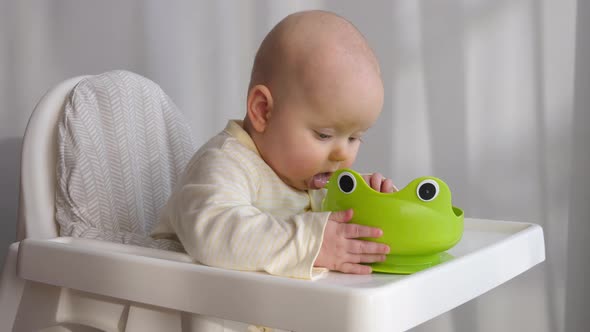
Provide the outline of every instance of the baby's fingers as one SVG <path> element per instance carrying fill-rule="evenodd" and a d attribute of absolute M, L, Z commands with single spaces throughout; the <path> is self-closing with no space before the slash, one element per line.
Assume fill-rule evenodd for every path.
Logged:
<path fill-rule="evenodd" d="M 386 193 L 390 193 L 399 191 L 395 185 L 393 183 L 391 179 L 385 179 L 381 184 L 380 192 Z"/>
<path fill-rule="evenodd" d="M 333 212 L 330 214 L 329 219 L 330 220 L 340 223 L 344 223 L 349 222 L 353 215 L 353 209 L 349 209 L 347 210 Z"/>
<path fill-rule="evenodd" d="M 349 240 L 348 245 L 348 252 L 352 254 L 381 254 L 380 257 L 384 254 L 388 254 L 390 250 L 389 246 L 385 244 L 368 241 L 356 240 Z"/>
<path fill-rule="evenodd" d="M 360 238 L 376 238 L 380 237 L 384 234 L 381 229 L 372 227 L 355 224 L 343 224 L 343 233 L 344 237 L 349 239 Z"/>
<path fill-rule="evenodd" d="M 363 175 L 363 178 L 368 185 L 373 189 L 380 192 L 384 193 L 388 193 L 397 192 L 398 190 L 391 179 L 385 178 L 382 174 L 378 173 L 374 173 L 369 175 Z"/>
<path fill-rule="evenodd" d="M 339 271 L 344 273 L 355 274 L 371 274 L 372 270 L 370 266 L 363 265 L 359 264 L 349 263 L 345 263 L 340 266 Z"/>
<path fill-rule="evenodd" d="M 370 178 L 370 182 L 369 185 L 375 190 L 380 191 L 382 186 L 382 182 L 386 179 L 379 173 L 373 173 Z"/>
<path fill-rule="evenodd" d="M 369 263 L 382 262 L 386 260 L 386 255 L 374 254 L 365 254 L 363 255 L 357 255 L 358 264 L 359 263 Z"/>

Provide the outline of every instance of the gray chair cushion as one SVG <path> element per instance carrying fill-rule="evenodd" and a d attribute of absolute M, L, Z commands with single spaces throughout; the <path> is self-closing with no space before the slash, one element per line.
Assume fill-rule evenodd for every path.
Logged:
<path fill-rule="evenodd" d="M 176 241 L 165 239 L 153 239 L 148 236 L 158 219 L 159 210 L 164 206 L 175 184 L 195 150 L 189 126 L 174 104 L 157 84 L 139 75 L 125 71 L 112 71 L 84 79 L 76 86 L 66 104 L 63 115 L 58 124 L 58 147 L 56 205 L 56 219 L 60 227 L 60 235 L 90 238 L 162 249 L 181 250 L 181 245 Z"/>

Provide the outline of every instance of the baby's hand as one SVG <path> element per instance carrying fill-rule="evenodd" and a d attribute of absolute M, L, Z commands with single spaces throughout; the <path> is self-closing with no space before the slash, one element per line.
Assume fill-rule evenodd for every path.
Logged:
<path fill-rule="evenodd" d="M 361 225 L 348 223 L 351 219 L 353 214 L 352 208 L 344 211 L 332 212 L 326 225 L 321 248 L 317 258 L 314 264 L 317 267 L 325 267 L 329 269 L 346 273 L 361 274 L 368 274 L 372 272 L 371 266 L 362 265 L 359 263 L 370 263 L 384 261 L 386 255 L 390 249 L 388 245 L 357 239 L 364 237 L 376 238 L 380 237 L 384 233 L 380 229 Z"/>
<path fill-rule="evenodd" d="M 398 190 L 393 183 L 392 180 L 384 177 L 379 173 L 374 173 L 369 175 L 362 175 L 363 179 L 370 185 L 370 187 L 377 191 L 385 193 L 397 192 Z"/>

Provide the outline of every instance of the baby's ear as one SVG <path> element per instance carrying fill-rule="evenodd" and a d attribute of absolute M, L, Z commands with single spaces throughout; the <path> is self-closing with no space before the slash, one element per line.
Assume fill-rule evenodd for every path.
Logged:
<path fill-rule="evenodd" d="M 256 85 L 250 89 L 247 101 L 247 115 L 254 129 L 258 132 L 264 132 L 271 114 L 273 106 L 273 99 L 269 89 L 264 85 Z"/>

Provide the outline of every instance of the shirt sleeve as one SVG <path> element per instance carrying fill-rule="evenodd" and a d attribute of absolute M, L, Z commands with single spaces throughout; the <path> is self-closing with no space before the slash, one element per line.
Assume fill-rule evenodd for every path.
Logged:
<path fill-rule="evenodd" d="M 171 225 L 189 255 L 202 264 L 238 270 L 265 271 L 274 275 L 308 279 L 322 273 L 325 269 L 314 269 L 313 264 L 321 247 L 325 225 L 330 212 L 309 212 L 288 216 L 276 216 L 260 210 L 252 204 L 260 182 L 266 180 L 260 178 L 260 174 L 248 166 L 248 164 L 231 156 L 226 151 L 214 149 L 206 152 L 188 169 L 183 183 L 172 199 L 175 217 L 171 219 Z"/>

